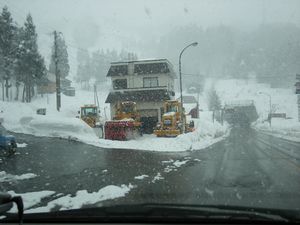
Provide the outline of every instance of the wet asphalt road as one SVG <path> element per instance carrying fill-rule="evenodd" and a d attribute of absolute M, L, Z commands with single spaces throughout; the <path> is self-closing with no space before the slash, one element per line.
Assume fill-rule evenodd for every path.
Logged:
<path fill-rule="evenodd" d="M 28 135 L 16 134 L 19 143 L 28 143 L 27 147 L 18 149 L 17 155 L 1 159 L 0 170 L 12 174 L 34 173 L 39 176 L 32 179 L 0 183 L 1 191 L 13 190 L 18 193 L 47 190 L 51 190 L 57 193 L 74 194 L 79 190 L 96 191 L 108 185 L 114 185 L 131 184 L 135 186 L 125 197 L 99 203 L 98 205 L 106 204 L 149 203 L 219 204 L 238 205 L 246 206 L 300 209 L 300 143 L 291 142 L 259 133 L 250 128 L 235 127 L 226 139 L 208 148 L 198 151 L 175 153 L 168 153 L 113 149 L 103 149 L 75 142 L 55 138 L 37 137 Z M 149 175 L 142 180 L 138 180 L 133 177 L 141 175 Z M 43 205 L 52 199 L 44 199 Z"/>

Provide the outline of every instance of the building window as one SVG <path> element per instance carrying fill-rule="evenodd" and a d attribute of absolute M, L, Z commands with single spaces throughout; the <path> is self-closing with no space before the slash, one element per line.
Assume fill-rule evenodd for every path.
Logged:
<path fill-rule="evenodd" d="M 143 87 L 158 87 L 158 77 L 149 77 L 147 78 L 143 78 Z"/>
<path fill-rule="evenodd" d="M 115 65 L 111 66 L 108 72 L 108 75 L 106 76 L 117 76 L 128 75 L 128 65 Z"/>
<path fill-rule="evenodd" d="M 127 79 L 117 79 L 113 81 L 113 89 L 127 89 Z"/>
<path fill-rule="evenodd" d="M 167 63 L 148 63 L 146 64 L 138 64 L 134 65 L 134 73 L 139 74 L 156 74 L 165 73 L 169 73 L 170 71 L 168 67 Z"/>

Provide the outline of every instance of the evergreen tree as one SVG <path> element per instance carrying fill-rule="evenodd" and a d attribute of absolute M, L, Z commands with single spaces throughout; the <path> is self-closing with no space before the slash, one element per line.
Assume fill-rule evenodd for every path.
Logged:
<path fill-rule="evenodd" d="M 42 76 L 46 75 L 46 70 L 44 60 L 38 51 L 37 40 L 37 36 L 31 15 L 29 14 L 26 19 L 26 21 L 24 25 L 24 29 L 22 31 L 20 35 L 20 39 L 22 43 L 19 47 L 18 51 L 17 68 L 18 72 L 21 74 L 20 79 L 24 84 L 23 95 L 23 101 L 30 102 L 32 97 L 35 93 L 34 92 L 34 86 Z"/>
<path fill-rule="evenodd" d="M 78 50 L 77 55 L 78 64 L 76 80 L 82 84 L 80 85 L 84 84 L 84 88 L 87 89 L 89 89 L 89 81 L 92 75 L 92 72 L 90 58 L 88 50 L 85 50 L 81 49 L 83 50 Z"/>
<path fill-rule="evenodd" d="M 61 35 L 58 35 L 57 38 L 57 51 L 58 69 L 61 78 L 65 78 L 68 76 L 70 68 L 69 64 L 68 55 L 67 46 L 64 39 Z M 49 67 L 49 71 L 54 74 L 55 74 L 55 47 L 53 44 L 52 51 L 52 55 Z"/>
<path fill-rule="evenodd" d="M 96 79 L 97 82 L 103 82 L 106 80 L 106 76 L 110 66 L 110 62 L 118 61 L 137 60 L 137 54 L 128 52 L 123 50 L 119 53 L 115 50 L 105 50 L 101 49 L 92 53 L 90 57 L 88 50 L 79 50 L 77 54 L 77 59 L 78 63 L 77 74 L 76 80 L 82 84 L 85 84 L 85 88 L 88 88 L 88 81 L 92 78 Z"/>
<path fill-rule="evenodd" d="M 5 75 L 4 72 L 4 58 L 1 52 L 0 53 L 0 79 L 2 87 L 2 98 L 3 102 L 5 100 L 5 96 L 4 91 L 5 90 L 4 87 L 4 79 L 3 79 Z"/>
<path fill-rule="evenodd" d="M 12 78 L 13 74 L 14 63 L 16 43 L 15 38 L 16 31 L 16 27 L 13 22 L 13 20 L 9 11 L 7 7 L 5 6 L 2 10 L 2 12 L 0 16 L 0 52 L 2 59 L 1 65 L 2 71 L 1 73 L 2 87 L 6 86 L 5 87 L 5 96 L 7 100 L 8 98 L 9 89 L 11 86 L 11 84 L 9 84 L 9 80 Z M 3 95 L 3 101 L 4 99 L 4 93 Z"/>
<path fill-rule="evenodd" d="M 221 101 L 215 89 L 213 88 L 209 91 L 208 96 L 208 109 L 211 111 L 220 110 L 221 108 Z"/>

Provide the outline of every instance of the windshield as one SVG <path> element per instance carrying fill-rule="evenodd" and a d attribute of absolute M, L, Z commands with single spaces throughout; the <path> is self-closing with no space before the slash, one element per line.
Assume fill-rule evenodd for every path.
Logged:
<path fill-rule="evenodd" d="M 134 109 L 134 105 L 128 104 L 124 104 L 122 105 L 123 113 L 132 113 Z"/>
<path fill-rule="evenodd" d="M 82 116 L 90 116 L 88 115 L 95 116 L 97 113 L 97 108 L 93 107 L 87 108 L 89 107 L 84 107 L 86 108 L 82 108 L 82 112 L 81 110 Z"/>
<path fill-rule="evenodd" d="M 48 213 L 72 210 L 84 210 L 109 206 L 124 206 L 127 210 L 138 204 L 202 206 L 243 207 L 255 212 L 261 208 L 279 213 L 285 210 L 295 210 L 300 213 L 300 1 L 296 0 L 53 0 L 0 0 L 0 192 L 23 197 L 25 214 L 44 212 Z M 7 218 L 8 214 L 2 214 L 0 204 L 0 220 Z M 16 206 L 8 212 L 18 213 Z"/>
<path fill-rule="evenodd" d="M 178 110 L 177 109 L 178 107 L 176 105 L 168 104 L 166 109 L 168 113 L 169 112 L 177 112 Z"/>

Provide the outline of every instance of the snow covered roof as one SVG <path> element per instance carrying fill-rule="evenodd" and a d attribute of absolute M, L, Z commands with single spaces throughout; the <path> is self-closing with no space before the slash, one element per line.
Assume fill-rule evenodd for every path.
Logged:
<path fill-rule="evenodd" d="M 183 103 L 186 104 L 184 103 L 188 104 L 197 103 L 197 101 L 195 97 L 193 96 L 182 96 L 183 98 Z M 180 101 L 180 98 L 176 99 Z"/>
<path fill-rule="evenodd" d="M 225 104 L 225 108 L 227 108 L 239 106 L 250 106 L 254 105 L 254 101 L 252 100 L 237 100 L 233 101 L 227 102 Z"/>
<path fill-rule="evenodd" d="M 134 64 L 139 63 L 144 63 L 159 62 L 166 62 L 171 63 L 166 59 L 156 59 L 152 58 L 154 59 L 145 59 L 133 60 L 121 61 L 111 62 L 111 64 L 121 64 L 136 63 Z"/>
<path fill-rule="evenodd" d="M 172 93 L 171 93 L 166 90 L 143 90 L 139 91 L 130 91 L 114 92 L 110 92 L 105 102 L 106 103 L 111 103 L 119 101 L 145 101 L 143 102 L 156 101 L 154 102 L 161 101 L 170 100 L 172 95 Z"/>

